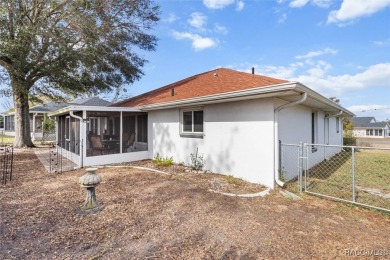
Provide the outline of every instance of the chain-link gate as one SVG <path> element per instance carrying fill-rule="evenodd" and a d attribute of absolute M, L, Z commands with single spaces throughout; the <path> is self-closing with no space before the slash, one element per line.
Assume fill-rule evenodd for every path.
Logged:
<path fill-rule="evenodd" d="M 287 186 L 297 184 L 298 189 L 307 193 L 328 198 L 382 210 L 390 212 L 390 148 L 380 148 L 314 144 L 302 144 L 298 145 L 288 144 L 280 144 L 280 162 L 279 166 L 281 175 L 280 177 L 286 176 Z"/>
<path fill-rule="evenodd" d="M 4 147 L 0 148 L 0 175 L 2 179 L 2 183 L 5 185 L 7 182 L 12 180 L 13 168 L 13 147 Z"/>

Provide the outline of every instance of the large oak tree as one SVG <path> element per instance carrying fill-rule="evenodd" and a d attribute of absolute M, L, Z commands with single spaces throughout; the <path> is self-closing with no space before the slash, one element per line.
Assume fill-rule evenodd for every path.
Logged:
<path fill-rule="evenodd" d="M 0 0 L 0 66 L 5 69 L 8 74 L 15 108 L 15 124 L 16 136 L 14 144 L 16 147 L 33 146 L 30 136 L 28 95 L 45 96 L 52 98 L 60 96 L 77 96 L 77 94 L 117 91 L 124 84 L 130 84 L 137 80 L 143 75 L 142 68 L 146 61 L 138 54 L 139 50 L 151 51 L 155 49 L 157 40 L 151 31 L 158 20 L 159 8 L 150 0 Z"/>

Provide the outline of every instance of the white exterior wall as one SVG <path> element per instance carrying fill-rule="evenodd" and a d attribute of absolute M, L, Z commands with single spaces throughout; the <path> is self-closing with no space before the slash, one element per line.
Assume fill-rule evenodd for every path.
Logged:
<path fill-rule="evenodd" d="M 352 131 L 352 135 L 355 137 L 366 137 L 366 129 L 353 129 Z"/>
<path fill-rule="evenodd" d="M 254 100 L 241 101 L 208 105 L 204 106 L 204 138 L 184 137 L 180 136 L 180 109 L 171 109 L 148 112 L 149 146 L 149 157 L 153 158 L 158 152 L 162 157 L 173 156 L 175 162 L 190 163 L 190 154 L 195 153 L 198 146 L 199 155 L 203 155 L 206 163 L 204 168 L 214 173 L 229 174 L 248 181 L 265 185 L 270 187 L 274 186 L 273 128 L 274 106 L 272 99 L 258 99 Z"/>
<path fill-rule="evenodd" d="M 339 121 L 339 130 L 337 134 L 336 121 L 336 117 L 325 118 L 325 112 L 317 109 L 315 109 L 301 105 L 297 105 L 280 111 L 278 123 L 279 125 L 279 140 L 286 144 L 312 143 L 312 114 L 314 111 L 317 115 L 316 119 L 315 144 L 343 145 L 342 132 L 342 127 L 341 118 Z M 290 180 L 297 176 L 298 172 L 298 148 L 294 147 L 288 147 L 282 146 L 282 161 L 283 171 L 287 180 Z M 307 151 L 309 155 L 308 166 L 310 168 L 322 161 L 340 152 L 342 148 L 325 148 L 322 146 L 317 146 L 317 151 L 312 151 L 310 146 Z M 280 105 L 284 102 L 276 102 Z"/>

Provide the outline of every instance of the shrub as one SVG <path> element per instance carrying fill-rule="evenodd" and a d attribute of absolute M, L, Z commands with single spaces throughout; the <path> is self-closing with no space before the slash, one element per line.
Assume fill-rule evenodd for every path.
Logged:
<path fill-rule="evenodd" d="M 203 156 L 199 156 L 198 153 L 198 147 L 195 154 L 191 153 L 190 156 L 191 160 L 191 164 L 190 166 L 192 170 L 194 170 L 198 171 L 202 170 L 205 164 L 205 162 Z"/>
<path fill-rule="evenodd" d="M 159 153 L 157 153 L 153 160 L 157 165 L 162 166 L 169 166 L 174 164 L 174 162 L 173 157 L 164 157 L 166 158 L 162 157 Z"/>
<path fill-rule="evenodd" d="M 349 146 L 356 146 L 356 138 L 350 135 L 347 135 L 343 137 L 343 144 Z"/>

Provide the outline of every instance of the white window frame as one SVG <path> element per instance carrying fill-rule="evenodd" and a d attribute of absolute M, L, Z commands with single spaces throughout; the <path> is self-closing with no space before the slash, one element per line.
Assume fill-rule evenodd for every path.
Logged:
<path fill-rule="evenodd" d="M 311 140 L 312 144 L 316 144 L 318 141 L 318 112 L 316 111 L 312 111 L 311 115 L 310 113 L 311 121 Z M 317 151 L 317 147 L 313 146 L 312 147 L 312 153 L 316 152 Z"/>
<path fill-rule="evenodd" d="M 204 121 L 205 112 L 203 107 L 189 107 L 191 108 L 180 109 L 180 135 L 186 137 L 203 137 L 205 132 L 205 119 Z M 203 113 L 203 132 L 194 132 L 194 111 L 202 111 Z M 191 132 L 187 131 L 184 131 L 184 112 L 192 112 L 192 130 Z"/>

